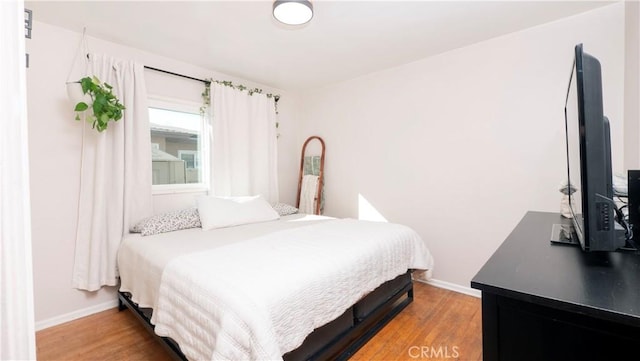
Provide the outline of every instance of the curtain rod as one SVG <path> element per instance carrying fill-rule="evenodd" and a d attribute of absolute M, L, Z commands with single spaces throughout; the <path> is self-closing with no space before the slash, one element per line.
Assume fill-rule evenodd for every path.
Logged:
<path fill-rule="evenodd" d="M 152 67 L 148 66 L 145 65 L 144 68 L 147 69 L 167 74 L 184 78 L 201 82 L 206 84 L 210 84 L 211 82 L 207 80 L 197 78 L 181 74 Z"/>
<path fill-rule="evenodd" d="M 148 66 L 145 65 L 144 68 L 147 69 L 167 74 L 192 80 L 197 81 L 204 83 L 208 85 L 211 84 L 211 81 L 197 78 L 177 73 L 161 69 Z M 276 103 L 279 101 L 280 95 L 275 95 L 274 99 Z"/>
<path fill-rule="evenodd" d="M 161 69 L 153 67 L 147 66 L 145 64 L 144 69 L 146 69 L 171 75 L 188 79 L 201 82 L 207 85 L 208 85 L 212 84 L 210 80 L 201 79 L 181 74 Z M 274 98 L 276 104 L 279 101 L 280 97 L 279 95 L 275 95 Z M 86 57 L 88 59 L 90 59 L 90 56 L 87 52 Z M 260 90 L 260 94 L 262 92 L 261 88 Z"/>
<path fill-rule="evenodd" d="M 167 74 L 184 78 L 201 82 L 206 84 L 210 84 L 211 82 L 207 80 L 197 78 L 177 73 L 157 68 L 148 66 L 145 65 L 144 68 L 147 69 Z M 85 57 L 89 60 L 91 55 L 87 53 Z"/>

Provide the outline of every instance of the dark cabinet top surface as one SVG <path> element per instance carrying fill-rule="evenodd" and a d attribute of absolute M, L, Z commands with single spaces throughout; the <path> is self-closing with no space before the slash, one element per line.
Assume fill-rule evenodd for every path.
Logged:
<path fill-rule="evenodd" d="M 508 237 L 471 281 L 471 286 L 482 291 L 564 310 L 631 325 L 640 326 L 640 255 L 628 252 L 584 252 L 577 246 L 552 245 L 550 241 L 553 224 L 570 222 L 556 213 L 528 212 Z"/>

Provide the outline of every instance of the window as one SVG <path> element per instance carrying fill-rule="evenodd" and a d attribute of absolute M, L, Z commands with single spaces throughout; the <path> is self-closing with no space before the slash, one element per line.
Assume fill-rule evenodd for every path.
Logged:
<path fill-rule="evenodd" d="M 160 193 L 180 191 L 193 191 L 205 189 L 207 165 L 203 161 L 204 157 L 205 141 L 203 137 L 204 120 L 199 111 L 200 104 L 194 104 L 178 101 L 154 99 L 150 99 L 149 114 L 151 138 L 152 166 L 152 182 L 155 193 Z"/>
<path fill-rule="evenodd" d="M 197 151 L 189 150 L 180 150 L 178 151 L 179 157 L 180 159 L 186 162 L 186 165 L 187 169 L 192 168 L 198 168 L 199 166 L 199 160 L 198 153 Z"/>

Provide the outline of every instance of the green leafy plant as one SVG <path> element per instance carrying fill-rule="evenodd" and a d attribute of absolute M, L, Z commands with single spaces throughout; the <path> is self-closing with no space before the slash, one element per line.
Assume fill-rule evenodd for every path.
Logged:
<path fill-rule="evenodd" d="M 80 121 L 80 113 L 89 110 L 91 107 L 91 112 L 87 113 L 86 118 L 88 122 L 92 123 L 92 127 L 100 132 L 104 131 L 107 127 L 109 121 L 117 121 L 122 118 L 122 112 L 125 108 L 119 101 L 117 97 L 112 92 L 112 86 L 107 83 L 102 83 L 97 77 L 86 77 L 79 80 L 84 94 L 89 94 L 92 101 L 91 105 L 81 101 L 77 103 L 74 110 L 77 112 L 75 119 Z"/>

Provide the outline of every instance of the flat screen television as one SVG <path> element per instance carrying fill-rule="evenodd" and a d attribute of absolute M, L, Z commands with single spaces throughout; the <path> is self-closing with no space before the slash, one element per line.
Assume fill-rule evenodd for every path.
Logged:
<path fill-rule="evenodd" d="M 584 251 L 614 251 L 626 245 L 624 238 L 616 237 L 614 213 L 610 133 L 609 121 L 603 114 L 603 103 L 601 69 L 600 62 L 594 57 L 584 52 L 582 43 L 575 46 L 575 55 L 568 88 L 565 106 L 565 119 L 568 187 L 567 192 L 569 193 L 572 185 L 577 191 L 570 197 L 569 206 L 571 211 L 574 235 Z"/>

